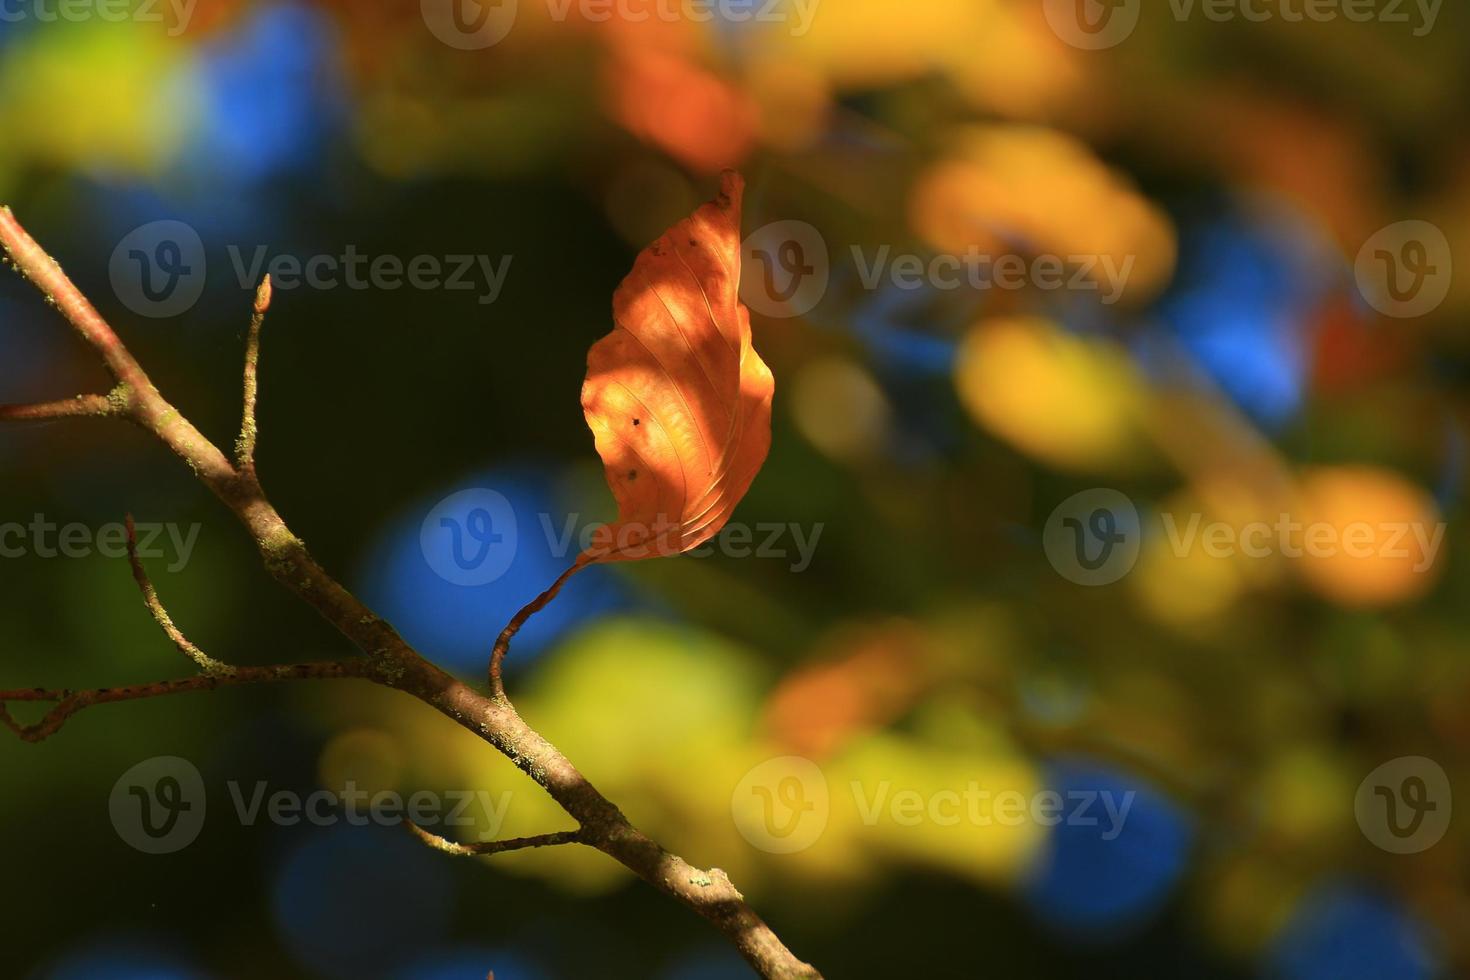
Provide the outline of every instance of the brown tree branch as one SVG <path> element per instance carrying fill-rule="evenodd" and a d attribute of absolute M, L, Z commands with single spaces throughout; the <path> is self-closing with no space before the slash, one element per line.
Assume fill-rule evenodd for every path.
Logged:
<path fill-rule="evenodd" d="M 502 672 L 504 659 L 508 652 L 511 641 L 529 618 L 552 601 L 571 577 L 588 564 L 585 556 L 579 556 L 575 563 L 557 578 L 550 587 L 520 610 L 511 620 L 498 637 L 492 649 L 488 673 L 492 696 L 499 700 L 507 700 L 504 688 Z"/>
<path fill-rule="evenodd" d="M 410 820 L 405 819 L 402 824 L 413 836 L 432 848 L 454 856 L 485 856 L 517 850 L 586 842 L 582 830 L 558 832 L 533 836 L 467 844 L 456 843 L 429 831 Z"/>
<path fill-rule="evenodd" d="M 115 403 L 111 396 L 95 394 L 74 396 L 74 398 L 38 404 L 22 404 L 0 405 L 0 421 L 47 421 L 65 418 L 82 417 L 106 418 L 124 415 L 124 407 Z"/>
<path fill-rule="evenodd" d="M 0 691 L 0 721 L 24 741 L 37 743 L 59 730 L 70 716 L 93 705 L 214 689 L 220 687 L 292 680 L 323 680 L 349 678 L 376 679 L 376 666 L 366 662 L 324 662 L 242 668 L 229 665 L 210 657 L 185 636 L 176 625 L 158 595 L 138 555 L 135 522 L 129 513 L 125 519 L 128 556 L 134 578 L 150 613 L 175 646 L 200 668 L 202 674 L 196 677 L 114 688 L 79 690 L 49 690 L 40 688 Z M 7 709 L 9 702 L 56 702 L 55 706 L 38 722 L 27 726 L 17 722 Z"/>
<path fill-rule="evenodd" d="M 366 661 L 344 661 L 256 667 L 232 667 L 223 672 L 121 687 L 76 690 L 39 688 L 0 690 L 0 721 L 25 742 L 38 742 L 55 733 L 71 716 L 84 709 L 96 705 L 144 699 L 228 687 L 293 680 L 324 680 L 354 678 L 378 680 L 375 666 Z M 8 711 L 9 702 L 55 702 L 55 706 L 38 722 L 27 726 L 20 723 Z"/>
<path fill-rule="evenodd" d="M 220 675 L 230 673 L 231 667 L 207 655 L 194 644 L 180 631 L 163 605 L 138 555 L 135 524 L 131 514 L 127 514 L 125 520 L 127 539 L 127 551 L 134 578 L 142 594 L 145 605 L 155 620 L 175 646 L 190 659 L 207 675 Z"/>
<path fill-rule="evenodd" d="M 243 404 L 241 430 L 236 443 L 236 466 L 243 472 L 253 473 L 255 469 L 255 453 L 258 434 L 256 411 L 258 392 L 258 369 L 262 326 L 272 298 L 272 281 L 268 273 L 258 287 L 253 308 L 253 313 L 248 335 L 243 380 Z"/>
<path fill-rule="evenodd" d="M 413 695 L 495 747 L 545 789 L 579 824 L 583 842 L 613 857 L 651 885 L 702 915 L 720 929 L 761 976 L 773 980 L 821 977 L 817 970 L 797 958 L 744 900 L 722 871 L 697 869 L 641 833 L 552 745 L 526 723 L 500 690 L 490 697 L 465 685 L 429 662 L 320 566 L 266 498 L 253 467 L 236 465 L 163 397 L 114 332 L 58 266 L 22 228 L 8 208 L 0 207 L 0 242 L 15 265 L 59 309 L 81 338 L 96 350 L 119 384 L 111 397 L 122 414 L 150 432 L 189 466 L 199 480 L 239 519 L 257 546 L 267 571 L 284 587 L 302 598 L 367 656 L 355 662 L 280 668 L 230 668 L 231 672 L 108 692 L 0 692 L 0 701 L 57 700 L 57 707 L 37 725 L 21 726 L 2 708 L 4 724 L 31 742 L 54 732 L 69 715 L 89 705 L 227 685 L 303 677 L 355 676 L 367 678 Z"/>

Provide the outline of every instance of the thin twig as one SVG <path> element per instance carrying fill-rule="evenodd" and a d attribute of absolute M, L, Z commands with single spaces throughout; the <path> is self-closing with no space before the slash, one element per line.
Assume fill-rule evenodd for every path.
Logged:
<path fill-rule="evenodd" d="M 175 646 L 200 668 L 207 675 L 224 675 L 231 672 L 230 666 L 207 655 L 183 634 L 173 621 L 160 599 L 138 555 L 136 533 L 133 517 L 129 512 L 125 519 L 127 538 L 127 551 L 134 578 L 143 596 L 145 604 L 155 620 Z"/>
<path fill-rule="evenodd" d="M 125 414 L 125 407 L 119 404 L 109 395 L 90 394 L 46 403 L 0 405 L 0 421 L 45 421 L 66 418 L 89 417 L 101 418 L 119 416 Z"/>
<path fill-rule="evenodd" d="M 241 428 L 236 444 L 236 465 L 243 472 L 253 473 L 255 468 L 255 453 L 258 434 L 256 411 L 258 391 L 258 375 L 261 335 L 264 320 L 272 299 L 272 278 L 267 274 L 262 280 L 257 290 L 253 308 L 253 313 L 248 335 L 243 377 L 243 404 Z"/>
<path fill-rule="evenodd" d="M 558 832 L 511 839 L 464 844 L 455 842 L 434 833 L 405 818 L 403 825 L 412 835 L 427 845 L 444 853 L 456 856 L 485 856 L 523 849 L 579 843 L 586 843 L 583 830 Z"/>
<path fill-rule="evenodd" d="M 26 742 L 38 742 L 59 730 L 70 716 L 93 705 L 146 699 L 177 694 L 254 684 L 295 680 L 326 680 L 346 678 L 377 679 L 376 666 L 366 660 L 251 667 L 232 667 L 222 674 L 203 674 L 191 677 L 122 687 L 78 690 L 30 688 L 0 691 L 0 721 Z M 55 702 L 55 706 L 37 723 L 23 726 L 8 712 L 8 702 Z"/>
<path fill-rule="evenodd" d="M 72 284 L 57 261 L 49 256 L 19 224 L 8 207 L 0 206 L 0 241 L 17 270 L 34 284 L 60 311 L 87 343 L 96 349 L 117 381 L 133 383 L 147 376 L 122 344 L 116 334 L 80 291 Z"/>
<path fill-rule="evenodd" d="M 492 696 L 501 701 L 507 701 L 503 680 L 503 662 L 512 639 L 530 617 L 543 608 L 557 596 L 565 584 L 572 576 L 590 563 L 585 554 L 583 554 L 542 593 L 519 611 L 507 625 L 497 639 L 492 649 L 488 674 Z"/>

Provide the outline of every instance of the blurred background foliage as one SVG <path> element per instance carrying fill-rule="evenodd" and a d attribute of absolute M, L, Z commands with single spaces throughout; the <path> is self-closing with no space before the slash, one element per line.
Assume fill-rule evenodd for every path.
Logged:
<path fill-rule="evenodd" d="M 270 495 L 319 556 L 437 662 L 474 680 L 499 626 L 555 577 L 561 561 L 525 532 L 509 574 L 488 586 L 457 586 L 432 573 L 418 541 L 423 516 L 452 491 L 490 486 L 510 499 L 523 529 L 610 517 L 611 504 L 577 402 L 587 346 L 609 328 L 609 296 L 640 247 L 710 194 L 720 167 L 748 176 L 745 230 L 792 218 L 820 228 L 834 261 L 827 295 L 802 317 L 753 316 L 756 342 L 778 377 L 774 449 L 737 519 L 821 529 L 809 568 L 783 558 L 684 557 L 591 572 L 532 623 L 511 655 L 521 710 L 642 826 L 699 865 L 723 866 L 798 952 L 838 976 L 932 976 L 1430 978 L 1465 969 L 1469 858 L 1462 820 L 1426 854 L 1386 855 L 1358 832 L 1352 795 L 1367 772 L 1394 756 L 1431 756 L 1470 800 L 1464 493 L 1469 276 L 1432 315 L 1395 321 L 1365 304 L 1353 284 L 1353 257 L 1376 229 L 1405 217 L 1432 220 L 1470 270 L 1466 11 L 1448 3 L 1426 37 L 1389 24 L 1178 21 L 1153 3 L 1126 44 L 1093 54 L 1063 44 L 1031 0 L 824 0 L 800 37 L 786 23 L 598 20 L 524 0 L 506 39 L 481 52 L 441 44 L 414 4 L 200 2 L 185 24 L 0 21 L 0 196 L 73 274 L 181 408 L 220 441 L 233 432 L 250 286 L 232 280 L 230 252 L 513 255 L 498 301 L 452 291 L 279 290 L 265 336 L 261 469 Z M 505 834 L 546 832 L 566 821 L 511 765 L 413 701 L 353 685 L 223 693 L 93 710 L 36 748 L 3 741 L 4 975 L 48 978 L 298 976 L 528 980 L 582 976 L 707 980 L 748 975 L 707 929 L 597 855 L 562 849 L 455 863 L 382 829 L 238 826 L 223 784 L 511 791 Z M 174 461 L 130 428 L 80 422 L 0 430 L 0 520 L 200 522 L 204 529 L 186 570 L 154 574 L 177 620 L 214 657 L 246 664 L 343 655 L 342 642 L 266 579 L 245 539 Z M 1121 489 L 1147 514 L 1448 523 L 1446 543 L 1428 572 L 1388 558 L 1221 559 L 1148 540 L 1131 576 L 1092 590 L 1058 576 L 1040 546 L 1048 513 L 1094 485 Z M 30 557 L 3 560 L 3 685 L 115 685 L 184 671 L 138 602 L 124 562 Z M 1130 257 L 1137 263 L 1116 305 L 1087 292 L 864 289 L 844 255 L 885 246 L 926 257 L 969 249 Z M 1140 794 L 1117 841 L 1085 829 L 864 822 L 845 786 L 915 790 L 1080 788 Z M 106 795 L 122 770 L 152 755 L 185 755 L 205 772 L 213 814 L 197 844 L 171 857 L 134 853 L 109 828 Z M 0 402 L 101 391 L 102 372 L 41 300 L 11 275 L 0 278 Z M 199 231 L 213 274 L 199 304 L 169 320 L 134 317 L 109 288 L 108 256 L 130 229 L 169 218 Z M 780 754 L 816 760 L 834 791 L 828 831 L 798 854 L 765 854 L 737 832 L 730 795 L 750 767 Z"/>

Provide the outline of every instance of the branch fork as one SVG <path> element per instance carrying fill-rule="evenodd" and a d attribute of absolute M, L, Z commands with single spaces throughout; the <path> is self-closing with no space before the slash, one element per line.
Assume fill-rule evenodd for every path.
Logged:
<path fill-rule="evenodd" d="M 361 679 L 399 690 L 424 702 L 503 753 L 547 791 L 578 824 L 577 830 L 478 844 L 457 844 L 407 822 L 405 829 L 436 850 L 458 856 L 481 856 L 528 848 L 576 844 L 593 847 L 623 864 L 646 882 L 715 924 L 761 976 L 771 980 L 821 979 L 819 971 L 797 958 L 747 903 L 723 871 L 696 869 L 636 829 L 557 749 L 522 719 L 505 693 L 500 669 L 512 638 L 528 618 L 552 600 L 565 582 L 586 564 L 582 559 L 513 619 L 495 643 L 489 664 L 490 695 L 469 687 L 432 664 L 321 567 L 267 499 L 256 471 L 258 378 L 261 330 L 273 293 L 268 276 L 257 291 L 246 348 L 241 429 L 229 457 L 165 399 L 110 326 L 5 206 L 0 208 L 0 242 L 15 268 L 35 285 L 102 360 L 117 383 L 111 392 L 39 404 L 0 405 L 0 421 L 43 422 L 72 418 L 127 419 L 152 434 L 185 463 L 243 525 L 258 548 L 265 568 L 280 584 L 313 607 L 361 652 L 359 656 L 341 661 L 258 667 L 233 666 L 214 659 L 189 640 L 169 615 L 138 558 L 132 519 L 128 518 L 130 562 L 146 608 L 169 640 L 198 670 L 193 676 L 136 686 L 82 690 L 28 689 L 0 690 L 0 722 L 26 742 L 38 742 L 57 732 L 76 713 L 97 705 L 260 683 L 305 680 Z M 10 702 L 52 704 L 39 721 L 24 725 L 10 713 Z"/>

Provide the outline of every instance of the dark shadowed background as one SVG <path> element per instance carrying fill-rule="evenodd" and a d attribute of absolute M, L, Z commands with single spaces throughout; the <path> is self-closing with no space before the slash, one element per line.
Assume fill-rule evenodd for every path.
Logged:
<path fill-rule="evenodd" d="M 747 177 L 743 294 L 777 384 L 772 455 L 718 545 L 702 553 L 587 572 L 525 630 L 510 657 L 520 710 L 642 827 L 699 866 L 722 866 L 789 945 L 832 977 L 1141 977 L 1428 980 L 1465 971 L 1470 841 L 1453 799 L 1470 800 L 1465 492 L 1470 241 L 1465 9 L 1419 3 L 1024 0 L 551 0 L 146 4 L 0 0 L 0 198 L 65 267 L 180 408 L 221 445 L 237 430 L 241 355 L 256 279 L 276 274 L 262 362 L 259 469 L 271 498 L 318 558 L 440 665 L 478 681 L 494 634 L 572 560 L 578 534 L 614 513 L 578 400 L 588 346 L 610 328 L 610 296 L 640 248 L 714 192 L 723 166 Z M 36 747 L 0 739 L 0 975 L 51 980 L 234 977 L 723 980 L 750 972 L 706 925 L 590 850 L 451 860 L 392 828 L 392 801 L 423 793 L 456 839 L 562 830 L 569 820 L 507 762 L 415 701 L 348 682 L 232 691 L 94 708 Z M 0 428 L 0 687 L 116 686 L 189 673 L 139 601 L 115 532 L 128 511 L 149 531 L 149 570 L 180 627 L 217 659 L 259 664 L 349 655 L 344 641 L 271 581 L 233 519 L 158 444 L 123 423 L 83 420 Z M 106 390 L 106 374 L 37 293 L 0 273 L 0 404 Z"/>

